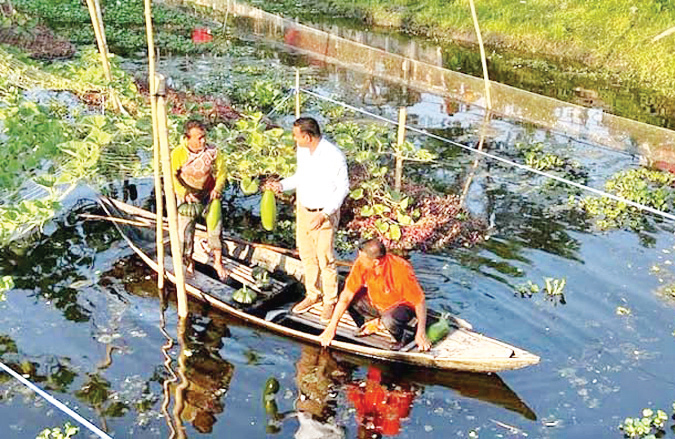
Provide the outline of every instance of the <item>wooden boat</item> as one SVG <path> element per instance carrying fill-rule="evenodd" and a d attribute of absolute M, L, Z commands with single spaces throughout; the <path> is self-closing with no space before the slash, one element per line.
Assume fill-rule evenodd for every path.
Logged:
<path fill-rule="evenodd" d="M 298 281 L 302 279 L 302 264 L 292 251 L 227 237 L 223 238 L 224 265 L 231 271 L 230 277 L 225 283 L 218 280 L 209 266 L 209 255 L 201 243 L 205 241 L 205 229 L 197 227 L 194 258 L 197 263 L 195 274 L 186 280 L 186 289 L 190 295 L 236 317 L 274 332 L 318 345 L 318 336 L 325 326 L 320 320 L 320 309 L 314 309 L 299 315 L 291 312 L 291 308 L 301 297 Z M 470 324 L 456 317 L 451 319 L 451 331 L 427 352 L 418 352 L 413 341 L 399 350 L 392 350 L 393 341 L 387 332 L 381 332 L 364 337 L 356 337 L 357 326 L 346 312 L 339 324 L 332 348 L 352 354 L 383 360 L 433 368 L 487 373 L 517 369 L 538 363 L 539 357 L 524 350 L 473 331 Z M 102 198 L 101 203 L 131 247 L 153 270 L 158 270 L 153 245 L 142 244 L 141 229 L 146 227 L 146 242 L 154 242 L 155 213 L 108 198 Z M 232 295 L 242 284 L 257 292 L 257 299 L 250 305 L 243 306 L 233 300 Z M 252 273 L 253 266 L 261 266 L 273 274 L 271 287 L 264 290 L 258 287 Z M 174 281 L 172 259 L 165 257 L 165 272 L 170 281 Z M 432 324 L 441 316 L 429 309 L 428 324 Z M 122 224 L 134 226 L 122 228 Z M 415 329 L 409 327 L 411 335 Z"/>

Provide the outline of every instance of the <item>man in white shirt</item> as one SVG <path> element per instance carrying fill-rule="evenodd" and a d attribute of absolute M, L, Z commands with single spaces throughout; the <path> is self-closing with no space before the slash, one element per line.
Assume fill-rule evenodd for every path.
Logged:
<path fill-rule="evenodd" d="M 338 295 L 337 273 L 334 250 L 334 237 L 339 221 L 340 207 L 349 190 L 348 174 L 345 156 L 339 148 L 322 137 L 320 128 L 315 118 L 303 117 L 296 120 L 293 125 L 293 135 L 297 145 L 297 169 L 295 174 L 278 182 L 271 183 L 269 187 L 278 192 L 296 189 L 297 195 L 297 211 L 296 240 L 304 269 L 306 297 L 293 308 L 294 313 L 304 313 L 322 300 L 323 304 L 321 319 L 326 322 L 330 320 Z"/>

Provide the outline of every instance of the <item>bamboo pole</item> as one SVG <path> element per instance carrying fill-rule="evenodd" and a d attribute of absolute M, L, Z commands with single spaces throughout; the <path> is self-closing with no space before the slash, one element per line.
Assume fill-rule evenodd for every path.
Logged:
<path fill-rule="evenodd" d="M 151 0 L 144 0 L 147 42 L 148 46 L 148 82 L 150 93 L 151 109 L 153 129 L 153 167 L 155 190 L 156 208 L 157 216 L 162 218 L 164 207 L 162 194 L 161 167 L 159 141 L 159 136 L 157 110 L 157 97 L 151 92 L 156 90 L 155 81 L 155 54 L 153 30 Z M 161 221 L 156 221 L 156 238 L 158 269 L 158 275 L 157 284 L 160 291 L 164 286 L 164 257 L 163 230 Z"/>
<path fill-rule="evenodd" d="M 490 90 L 490 86 L 488 74 L 486 58 L 482 37 L 479 26 L 476 12 L 474 2 L 473 0 L 470 0 L 470 4 L 472 16 L 478 40 L 484 77 L 485 86 L 486 102 L 486 108 L 490 111 L 492 107 L 491 102 Z"/>
<path fill-rule="evenodd" d="M 154 82 L 156 89 L 153 94 L 157 95 L 157 113 L 159 142 L 167 210 L 169 225 L 169 230 L 171 245 L 171 251 L 176 281 L 178 309 L 178 316 L 187 318 L 188 310 L 182 253 L 179 243 L 177 206 L 171 172 L 170 153 L 168 139 L 167 119 L 165 101 L 166 90 L 165 87 L 165 77 L 160 74 L 156 74 L 156 78 Z"/>
<path fill-rule="evenodd" d="M 407 111 L 405 107 L 400 107 L 399 110 L 398 131 L 396 153 L 395 182 L 395 191 L 401 191 L 401 185 L 403 166 L 403 161 L 402 146 L 405 141 L 405 128 L 407 116 Z"/>
<path fill-rule="evenodd" d="M 106 41 L 101 18 L 100 6 L 98 4 L 98 0 L 87 0 L 87 3 L 100 55 L 105 76 L 108 82 L 112 82 L 112 78 L 108 56 L 107 42 Z"/>
<path fill-rule="evenodd" d="M 296 68 L 295 75 L 295 115 L 296 119 L 300 117 L 300 76 L 299 69 Z"/>

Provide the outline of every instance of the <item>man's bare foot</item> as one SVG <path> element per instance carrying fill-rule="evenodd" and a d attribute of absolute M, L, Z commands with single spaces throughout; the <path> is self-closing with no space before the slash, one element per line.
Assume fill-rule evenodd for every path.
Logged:
<path fill-rule="evenodd" d="M 220 280 L 223 281 L 229 276 L 230 272 L 230 271 L 225 268 L 220 264 L 215 264 L 214 267 L 217 273 Z"/>

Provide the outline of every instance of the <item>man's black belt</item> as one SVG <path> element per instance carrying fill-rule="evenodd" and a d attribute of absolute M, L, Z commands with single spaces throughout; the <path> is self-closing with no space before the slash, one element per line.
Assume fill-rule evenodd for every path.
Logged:
<path fill-rule="evenodd" d="M 318 212 L 323 210 L 323 208 L 304 208 L 309 212 Z"/>

